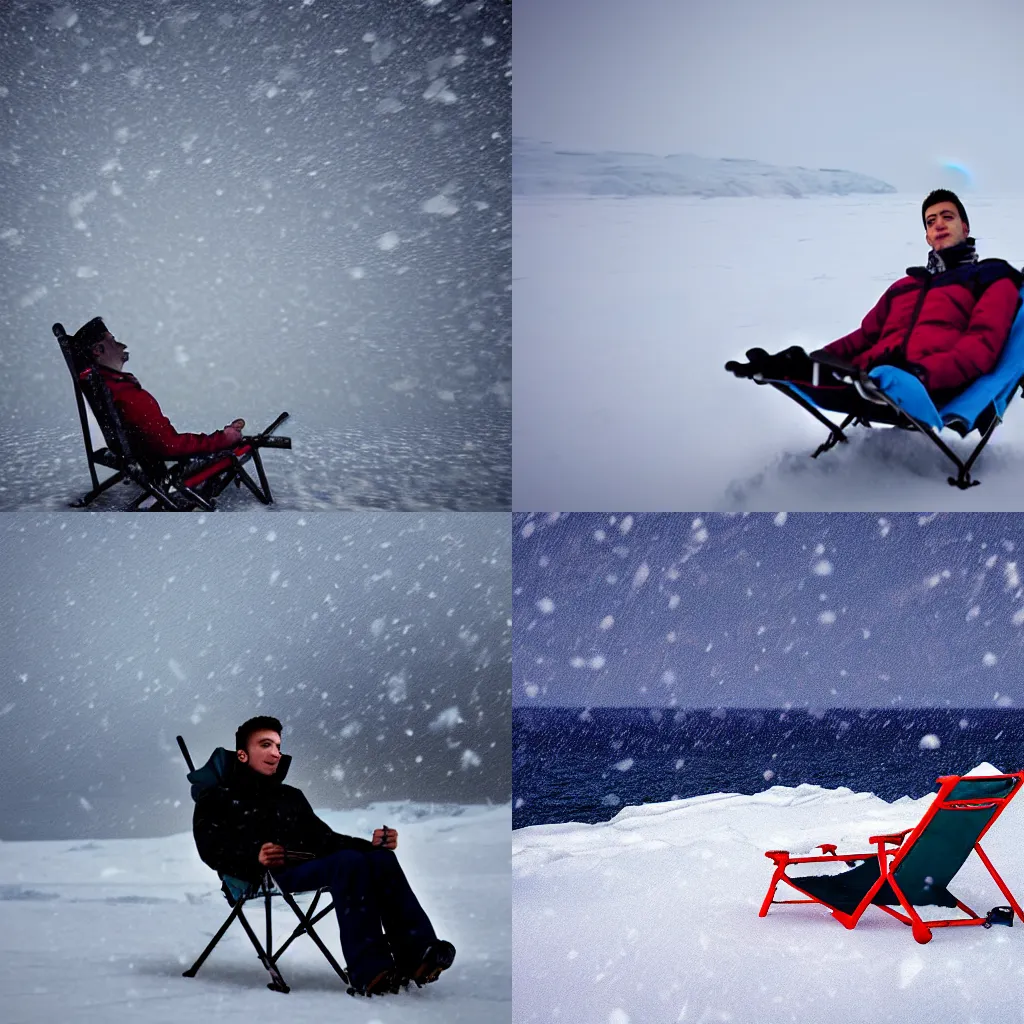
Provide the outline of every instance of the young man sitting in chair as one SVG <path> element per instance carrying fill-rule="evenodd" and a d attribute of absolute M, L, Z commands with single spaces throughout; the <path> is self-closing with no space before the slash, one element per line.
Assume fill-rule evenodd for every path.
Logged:
<path fill-rule="evenodd" d="M 292 757 L 281 754 L 281 723 L 273 717 L 259 716 L 246 721 L 236 732 L 236 759 L 223 782 L 198 796 L 194 813 L 193 831 L 201 859 L 218 873 L 257 882 L 269 868 L 277 885 L 289 893 L 330 887 L 339 923 L 341 942 L 353 987 L 366 996 L 395 990 L 408 980 L 421 984 L 433 981 L 454 961 L 455 949 L 450 943 L 439 940 L 410 887 L 395 856 L 398 836 L 394 829 L 375 829 L 372 841 L 336 833 L 316 816 L 301 790 L 283 784 Z"/>
<path fill-rule="evenodd" d="M 760 348 L 747 351 L 748 363 L 729 361 L 725 368 L 739 377 L 808 382 L 812 380 L 812 361 L 823 360 L 826 370 L 819 383 L 836 383 L 827 370 L 829 362 L 861 375 L 879 365 L 891 365 L 915 375 L 922 383 L 939 409 L 976 379 L 994 370 L 1020 304 L 1021 274 L 1002 259 L 986 259 L 979 262 L 964 206 L 953 192 L 941 188 L 930 193 L 922 203 L 922 217 L 930 250 L 926 267 L 907 267 L 907 275 L 890 286 L 856 330 L 809 355 L 797 345 L 773 355 Z"/>
<path fill-rule="evenodd" d="M 139 446 L 144 457 L 154 460 L 178 459 L 221 451 L 239 445 L 245 421 L 238 418 L 222 429 L 211 434 L 179 433 L 163 414 L 155 398 L 142 387 L 135 376 L 122 370 L 129 357 L 128 349 L 111 334 L 100 317 L 95 317 L 81 327 L 72 338 L 72 347 L 79 362 L 95 365 L 112 396 L 132 443 Z"/>

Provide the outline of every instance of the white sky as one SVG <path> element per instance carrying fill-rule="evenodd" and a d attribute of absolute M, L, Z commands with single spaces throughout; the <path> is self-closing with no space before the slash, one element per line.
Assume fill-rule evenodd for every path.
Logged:
<path fill-rule="evenodd" d="M 1019 191 L 1024 157 L 1021 110 L 1024 93 L 1024 5 L 1012 0 L 978 0 L 970 5 L 942 0 L 863 0 L 854 4 L 832 0 L 704 0 L 518 0 L 514 25 L 515 83 L 513 97 L 513 133 L 569 147 L 753 158 L 773 163 L 845 168 L 879 176 L 904 191 L 958 185 L 941 161 L 954 160 L 970 168 L 978 191 Z"/>

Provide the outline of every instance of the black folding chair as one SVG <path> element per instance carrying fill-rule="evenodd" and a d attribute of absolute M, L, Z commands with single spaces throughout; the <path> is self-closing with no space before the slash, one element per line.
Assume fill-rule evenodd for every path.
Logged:
<path fill-rule="evenodd" d="M 135 483 L 142 491 L 128 506 L 128 510 L 169 511 L 215 510 L 215 500 L 230 483 L 246 486 L 262 504 L 272 504 L 273 498 L 260 455 L 260 448 L 291 448 L 291 438 L 274 436 L 277 429 L 289 416 L 286 411 L 258 435 L 243 436 L 238 447 L 209 455 L 170 460 L 154 460 L 143 457 L 133 446 L 109 390 L 95 366 L 79 363 L 63 324 L 55 323 L 53 329 L 72 379 L 93 489 L 70 505 L 81 508 L 118 482 Z M 106 441 L 106 447 L 94 448 L 86 408 L 87 402 Z M 100 482 L 97 472 L 97 465 L 114 470 L 114 474 Z M 251 460 L 260 482 L 254 480 L 244 467 Z"/>
<path fill-rule="evenodd" d="M 250 882 L 221 874 L 221 890 L 231 907 L 231 912 L 193 965 L 183 972 L 184 977 L 194 977 L 236 918 L 241 924 L 256 952 L 258 958 L 271 977 L 267 988 L 287 994 L 291 989 L 285 982 L 278 966 L 278 960 L 291 943 L 302 934 L 308 934 L 346 986 L 349 994 L 355 994 L 347 973 L 340 965 L 315 931 L 314 925 L 334 909 L 332 901 L 317 913 L 316 908 L 321 895 L 329 891 L 325 886 L 316 890 L 308 909 L 304 912 L 290 893 L 283 890 L 274 880 L 272 872 L 267 869 L 259 882 Z M 272 919 L 272 899 L 280 896 L 300 920 L 291 935 L 274 951 L 273 946 Z M 263 899 L 265 914 L 265 942 L 261 943 L 252 925 L 244 914 L 243 907 L 248 901 Z M 192 777 L 196 770 L 182 736 L 178 736 L 177 741 L 189 768 L 189 778 L 195 794 L 195 781 Z M 230 754 L 223 750 L 227 757 L 216 758 L 223 748 L 219 748 L 210 763 L 218 762 L 225 767 Z"/>

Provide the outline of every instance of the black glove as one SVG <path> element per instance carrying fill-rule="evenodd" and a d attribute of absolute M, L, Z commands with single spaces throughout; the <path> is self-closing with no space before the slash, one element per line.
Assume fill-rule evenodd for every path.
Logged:
<path fill-rule="evenodd" d="M 755 348 L 746 352 L 747 362 L 730 361 L 725 364 L 726 371 L 732 373 L 739 378 L 752 378 L 757 374 L 763 374 L 765 361 L 771 358 L 765 349 Z"/>
<path fill-rule="evenodd" d="M 810 381 L 812 373 L 812 361 L 804 349 L 798 346 L 792 346 L 774 355 L 768 357 L 767 364 L 764 371 L 765 375 L 777 379 Z"/>

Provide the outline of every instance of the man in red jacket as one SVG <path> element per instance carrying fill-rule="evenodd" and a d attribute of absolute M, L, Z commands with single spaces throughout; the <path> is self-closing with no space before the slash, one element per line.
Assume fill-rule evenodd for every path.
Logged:
<path fill-rule="evenodd" d="M 811 364 L 815 356 L 842 362 L 863 373 L 879 365 L 893 365 L 919 378 L 939 408 L 974 381 L 994 369 L 1020 305 L 1021 274 L 1002 259 L 978 260 L 965 209 L 955 193 L 941 188 L 930 193 L 922 203 L 922 216 L 930 249 L 926 267 L 908 267 L 906 275 L 889 287 L 857 329 L 809 355 L 797 346 L 772 355 L 759 348 L 747 352 L 748 363 L 729 362 L 725 368 L 739 377 L 756 377 L 804 382 L 811 380 Z M 819 383 L 829 385 L 827 375 Z"/>
<path fill-rule="evenodd" d="M 82 326 L 72 339 L 73 348 L 82 360 L 96 366 L 112 396 L 133 446 L 138 446 L 141 456 L 156 460 L 177 459 L 221 451 L 239 445 L 245 420 L 237 419 L 223 429 L 210 434 L 179 433 L 163 414 L 155 398 L 143 388 L 132 374 L 122 371 L 129 356 L 127 347 L 115 339 L 99 316 Z"/>

